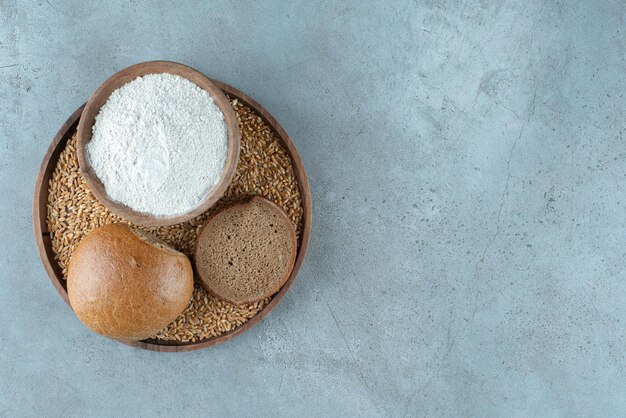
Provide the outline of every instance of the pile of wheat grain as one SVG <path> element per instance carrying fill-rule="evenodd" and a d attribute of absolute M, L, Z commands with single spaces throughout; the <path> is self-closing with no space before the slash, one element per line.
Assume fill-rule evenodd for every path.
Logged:
<path fill-rule="evenodd" d="M 232 98 L 231 103 L 237 114 L 241 131 L 241 150 L 236 172 L 224 196 L 212 209 L 185 223 L 163 227 L 138 227 L 152 233 L 191 257 L 197 230 L 211 212 L 232 201 L 250 195 L 261 195 L 281 206 L 290 217 L 296 228 L 299 237 L 302 224 L 302 202 L 298 184 L 290 158 L 273 131 L 255 112 Z M 108 211 L 92 194 L 79 171 L 76 149 L 75 133 L 61 153 L 49 184 L 47 223 L 51 236 L 54 255 L 65 276 L 70 259 L 77 245 L 86 233 L 99 226 L 117 222 L 131 223 Z M 184 342 L 194 342 L 216 336 L 240 326 L 255 315 L 268 303 L 269 299 L 252 304 L 236 306 L 210 295 L 196 282 L 191 303 L 179 317 L 165 329 L 155 336 L 155 339 Z"/>

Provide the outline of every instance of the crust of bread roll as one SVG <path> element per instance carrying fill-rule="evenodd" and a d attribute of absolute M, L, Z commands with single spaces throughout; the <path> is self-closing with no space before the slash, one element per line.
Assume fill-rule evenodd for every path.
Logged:
<path fill-rule="evenodd" d="M 89 232 L 80 242 L 73 255 L 68 268 L 67 287 L 70 304 L 80 321 L 93 331 L 102 335 L 120 340 L 134 341 L 152 337 L 177 318 L 189 304 L 193 290 L 193 271 L 190 261 L 186 256 L 147 234 L 123 224 L 109 224 Z"/>

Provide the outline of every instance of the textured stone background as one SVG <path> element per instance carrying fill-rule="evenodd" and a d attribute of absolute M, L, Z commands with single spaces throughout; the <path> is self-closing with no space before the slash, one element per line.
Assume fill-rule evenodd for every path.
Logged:
<path fill-rule="evenodd" d="M 0 224 L 4 225 L 0 247 L 0 416 L 197 415 L 204 413 L 235 416 L 439 416 L 615 416 L 626 410 L 626 299 L 625 30 L 626 4 L 622 1 L 504 1 L 345 2 L 322 6 L 310 1 L 112 2 L 0 0 Z M 151 59 L 176 60 L 238 87 L 265 105 L 292 135 L 309 173 L 315 209 L 310 252 L 300 276 L 280 306 L 256 328 L 231 342 L 199 352 L 172 355 L 135 350 L 87 332 L 57 295 L 39 262 L 32 233 L 31 208 L 34 179 L 44 153 L 57 129 L 106 77 L 127 65 Z"/>

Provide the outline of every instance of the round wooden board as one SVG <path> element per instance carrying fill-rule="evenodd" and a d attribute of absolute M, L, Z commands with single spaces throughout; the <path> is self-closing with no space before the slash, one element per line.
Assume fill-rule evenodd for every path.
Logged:
<path fill-rule="evenodd" d="M 299 185 L 302 198 L 303 221 L 297 257 L 293 270 L 287 281 L 266 306 L 253 317 L 236 329 L 212 338 L 192 343 L 181 343 L 156 340 L 148 340 L 133 342 L 120 342 L 139 348 L 156 351 L 169 352 L 181 352 L 202 349 L 229 340 L 246 331 L 262 320 L 282 299 L 297 276 L 305 256 L 310 235 L 312 218 L 312 208 L 311 195 L 304 167 L 300 157 L 291 139 L 280 125 L 261 105 L 245 94 L 231 86 L 215 80 L 210 80 L 225 93 L 235 98 L 258 113 L 267 125 L 273 129 L 282 146 L 285 148 L 291 159 Z M 33 208 L 34 233 L 40 257 L 53 285 L 65 302 L 69 304 L 65 281 L 58 263 L 54 259 L 50 235 L 46 222 L 47 213 L 48 185 L 59 156 L 65 145 L 76 129 L 84 107 L 84 104 L 74 112 L 58 131 L 45 155 L 36 180 Z"/>

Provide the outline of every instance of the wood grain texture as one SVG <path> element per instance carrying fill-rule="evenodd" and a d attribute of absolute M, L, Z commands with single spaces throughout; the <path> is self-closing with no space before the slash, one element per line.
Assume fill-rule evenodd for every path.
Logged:
<path fill-rule="evenodd" d="M 312 205 L 310 189 L 303 163 L 291 139 L 274 117 L 267 112 L 260 104 L 245 94 L 233 87 L 215 80 L 210 81 L 225 93 L 235 98 L 258 113 L 265 123 L 273 129 L 280 143 L 286 150 L 291 159 L 301 192 L 303 213 L 301 234 L 297 257 L 292 271 L 286 282 L 265 307 L 240 327 L 212 338 L 192 343 L 181 343 L 174 341 L 150 340 L 131 342 L 119 341 L 137 348 L 165 352 L 181 352 L 197 350 L 215 345 L 227 341 L 248 330 L 261 321 L 283 298 L 294 281 L 304 261 L 310 236 L 312 219 Z M 69 304 L 66 287 L 60 268 L 55 260 L 46 221 L 47 213 L 48 183 L 56 165 L 59 155 L 79 123 L 85 104 L 76 110 L 60 128 L 44 157 L 36 180 L 33 207 L 33 217 L 35 237 L 40 257 L 52 283 L 65 302 Z"/>
<path fill-rule="evenodd" d="M 98 200 L 113 213 L 136 224 L 148 226 L 164 226 L 178 224 L 194 218 L 207 210 L 222 197 L 232 179 L 236 170 L 240 148 L 240 133 L 236 115 L 226 96 L 211 80 L 201 73 L 194 69 L 178 63 L 166 61 L 149 61 L 128 67 L 116 73 L 105 81 L 93 94 L 86 104 L 78 125 L 77 150 L 80 171 L 83 175 L 87 184 Z M 86 147 L 92 137 L 92 129 L 97 115 L 101 108 L 105 104 L 112 92 L 141 75 L 165 73 L 180 76 L 189 80 L 210 94 L 219 108 L 223 112 L 228 131 L 228 151 L 223 172 L 217 184 L 195 209 L 182 215 L 172 216 L 156 216 L 136 211 L 110 198 L 106 192 L 103 184 L 94 172 L 86 155 Z"/>

